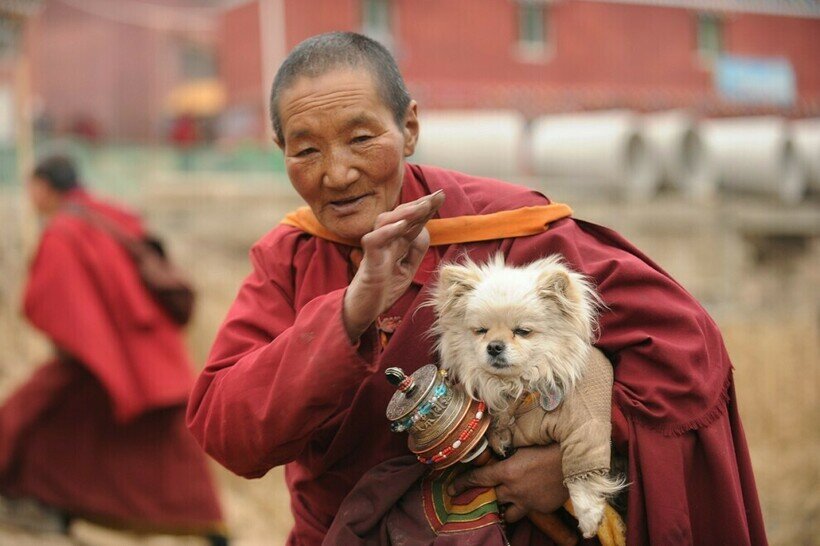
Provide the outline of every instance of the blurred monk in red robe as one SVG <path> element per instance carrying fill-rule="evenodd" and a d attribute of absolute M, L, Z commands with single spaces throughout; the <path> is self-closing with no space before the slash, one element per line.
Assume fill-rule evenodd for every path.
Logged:
<path fill-rule="evenodd" d="M 433 491 L 434 514 L 427 500 L 407 501 L 425 491 L 424 468 L 407 454 L 406 437 L 390 432 L 384 411 L 395 389 L 383 377 L 386 367 L 399 366 L 409 373 L 437 358 L 429 332 L 434 317 L 424 305 L 438 265 L 466 254 L 480 262 L 501 250 L 510 264 L 522 264 L 556 253 L 593 280 L 605 303 L 597 346 L 610 358 L 615 372 L 612 409 L 614 451 L 628 460 L 627 544 L 765 545 L 766 541 L 752 470 L 734 396 L 731 365 L 716 325 L 694 298 L 647 257 L 613 231 L 571 217 L 568 207 L 557 206 L 535 191 L 494 180 L 405 163 L 420 136 L 417 109 L 390 54 L 379 43 L 354 33 L 331 33 L 310 38 L 295 48 L 280 67 L 273 85 L 271 107 L 276 143 L 283 149 L 289 180 L 308 206 L 288 216 L 250 249 L 252 268 L 228 314 L 189 402 L 188 425 L 208 453 L 234 472 L 252 479 L 284 464 L 295 523 L 288 542 L 290 546 L 388 544 L 391 538 L 404 545 L 552 545 L 523 515 L 531 511 L 554 512 L 569 496 L 563 484 L 558 446 L 524 448 L 497 464 L 465 472 L 447 487 Z M 495 496 L 471 495 L 470 500 L 489 504 L 467 506 L 453 521 L 447 521 L 453 498 L 478 488 L 494 488 Z M 508 525 L 502 530 L 498 504 Z"/>
<path fill-rule="evenodd" d="M 0 493 L 7 499 L 32 499 L 70 518 L 76 517 L 114 527 L 151 532 L 208 536 L 213 544 L 225 544 L 221 510 L 207 460 L 184 425 L 184 409 L 193 378 L 180 327 L 165 313 L 143 285 L 133 260 L 111 230 L 136 239 L 145 236 L 140 220 L 130 212 L 94 198 L 80 186 L 75 168 L 69 158 L 54 156 L 39 163 L 29 182 L 30 199 L 45 223 L 25 290 L 24 311 L 30 322 L 53 342 L 55 355 L 0 407 Z"/>

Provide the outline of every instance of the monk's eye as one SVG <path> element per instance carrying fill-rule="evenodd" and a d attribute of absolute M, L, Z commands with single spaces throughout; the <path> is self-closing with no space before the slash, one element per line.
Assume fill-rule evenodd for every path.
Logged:
<path fill-rule="evenodd" d="M 516 328 L 513 332 L 515 336 L 526 337 L 531 333 L 531 330 L 524 328 Z"/>
<path fill-rule="evenodd" d="M 486 334 L 488 330 L 485 328 L 478 328 L 473 330 L 476 335 L 482 335 Z"/>
<path fill-rule="evenodd" d="M 318 150 L 314 148 L 306 148 L 294 154 L 297 157 L 306 157 L 312 154 L 317 152 Z"/>
<path fill-rule="evenodd" d="M 357 144 L 366 142 L 372 139 L 373 137 L 369 135 L 359 135 L 361 136 L 354 137 L 351 141 L 351 143 Z"/>

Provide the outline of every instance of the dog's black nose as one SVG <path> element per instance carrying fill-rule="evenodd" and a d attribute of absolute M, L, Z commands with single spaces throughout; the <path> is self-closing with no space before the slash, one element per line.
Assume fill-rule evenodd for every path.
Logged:
<path fill-rule="evenodd" d="M 505 348 L 505 343 L 498 341 L 491 341 L 487 346 L 487 351 L 489 355 L 495 357 L 502 353 Z"/>

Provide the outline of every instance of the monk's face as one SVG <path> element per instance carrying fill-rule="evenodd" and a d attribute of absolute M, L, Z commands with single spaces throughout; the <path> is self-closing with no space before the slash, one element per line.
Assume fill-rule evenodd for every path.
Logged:
<path fill-rule="evenodd" d="M 368 69 L 345 69 L 332 71 L 316 77 L 301 77 L 281 93 L 278 106 L 285 143 L 277 142 L 284 151 L 286 168 L 291 182 L 324 227 L 343 237 L 357 240 L 372 229 L 377 215 L 394 208 L 399 202 L 405 159 L 413 153 L 418 132 L 415 101 L 410 103 L 402 124 L 397 124 L 391 111 L 383 102 Z"/>
<path fill-rule="evenodd" d="M 32 176 L 28 181 L 27 188 L 30 201 L 38 215 L 44 217 L 48 217 L 54 214 L 60 206 L 62 199 L 62 195 L 51 187 L 48 182 L 36 176 Z"/>

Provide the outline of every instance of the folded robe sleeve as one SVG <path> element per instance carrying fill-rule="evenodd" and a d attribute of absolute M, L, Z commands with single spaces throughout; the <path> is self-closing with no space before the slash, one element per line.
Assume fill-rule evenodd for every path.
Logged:
<path fill-rule="evenodd" d="M 553 228 L 546 253 L 561 252 L 572 266 L 593 278 L 607 307 L 601 317 L 599 346 L 613 362 L 612 438 L 615 448 L 629 456 L 628 544 L 767 544 L 746 443 L 737 410 L 730 365 L 718 328 L 702 307 L 661 269 L 614 232 L 585 222 L 569 221 Z"/>
<path fill-rule="evenodd" d="M 205 450 L 219 462 L 236 473 L 248 477 L 260 477 L 271 468 L 294 460 L 324 423 L 344 412 L 345 401 L 368 372 L 368 361 L 361 357 L 358 345 L 350 342 L 343 325 L 342 310 L 345 289 L 333 290 L 310 301 L 297 312 L 294 308 L 291 267 L 268 267 L 259 247 L 250 251 L 253 270 L 244 282 L 215 342 L 207 365 L 194 388 L 188 408 L 188 426 Z M 281 248 L 277 255 L 287 255 L 288 248 Z"/>

